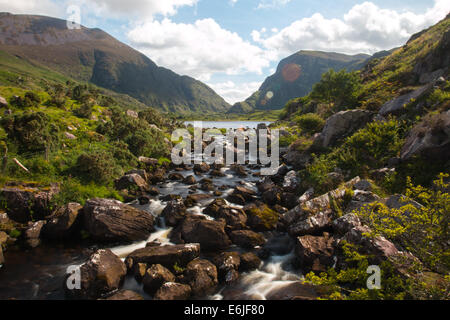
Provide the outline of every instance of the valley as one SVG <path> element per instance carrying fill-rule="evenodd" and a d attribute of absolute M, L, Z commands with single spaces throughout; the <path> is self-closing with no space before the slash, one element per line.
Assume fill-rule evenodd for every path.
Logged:
<path fill-rule="evenodd" d="M 329 52 L 302 50 L 282 60 L 277 69 L 250 98 L 232 106 L 202 82 L 158 66 L 153 61 L 99 29 L 65 30 L 63 20 L 41 16 L 0 14 L 0 153 L 2 157 L 0 184 L 0 299 L 30 300 L 319 300 L 449 300 L 450 128 L 450 16 L 411 37 L 402 47 L 370 55 L 347 55 Z M 171 154 L 175 145 L 183 145 L 182 155 L 195 151 L 194 145 L 172 136 L 178 128 L 192 135 L 196 121 L 202 121 L 203 135 L 208 128 L 244 133 L 248 128 L 264 132 L 270 143 L 267 149 L 262 139 L 243 138 L 244 150 L 240 149 L 238 139 L 225 143 L 217 137 L 200 141 L 201 153 L 206 152 L 210 143 L 220 142 L 214 154 L 224 151 L 237 158 L 243 154 L 245 162 L 229 164 L 197 161 L 203 154 L 193 154 L 190 163 L 175 165 Z M 262 155 L 275 153 L 279 146 L 279 163 L 272 175 L 263 175 Z M 373 291 L 368 283 L 368 270 L 380 270 L 381 287 Z M 251 141 L 256 141 L 257 158 L 251 158 Z"/>

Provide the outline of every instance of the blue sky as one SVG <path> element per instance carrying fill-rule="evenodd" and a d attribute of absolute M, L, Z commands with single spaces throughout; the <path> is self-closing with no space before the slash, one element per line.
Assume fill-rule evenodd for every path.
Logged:
<path fill-rule="evenodd" d="M 280 59 L 301 50 L 316 50 L 340 52 L 349 54 L 372 53 L 402 45 L 411 35 L 439 21 L 450 11 L 450 0 L 399 0 L 395 1 L 379 0 L 364 1 L 346 0 L 337 1 L 323 0 L 170 0 L 0 0 L 0 10 L 15 13 L 42 14 L 64 18 L 70 17 L 67 8 L 74 4 L 80 11 L 81 24 L 90 27 L 98 27 L 145 54 L 159 65 L 204 81 L 231 103 L 243 100 L 258 88 L 264 79 L 273 73 Z"/>

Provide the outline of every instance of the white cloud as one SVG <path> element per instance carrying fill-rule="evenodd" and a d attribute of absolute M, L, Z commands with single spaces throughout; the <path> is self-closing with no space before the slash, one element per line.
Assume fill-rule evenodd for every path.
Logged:
<path fill-rule="evenodd" d="M 200 0 L 125 0 L 127 1 L 119 0 L 90 0 L 86 4 L 96 6 L 98 12 L 105 12 L 116 16 L 131 15 L 137 16 L 148 19 L 157 14 L 160 14 L 164 16 L 168 16 L 176 14 L 178 8 L 185 6 L 194 6 Z"/>
<path fill-rule="evenodd" d="M 370 2 L 366 2 L 356 5 L 347 12 L 342 19 L 328 19 L 317 13 L 309 17 L 294 22 L 274 35 L 263 38 L 261 33 L 253 32 L 253 40 L 280 58 L 303 49 L 333 51 L 348 53 L 370 53 L 399 46 L 405 43 L 411 35 L 439 21 L 450 11 L 450 2 L 446 0 L 435 0 L 434 6 L 421 15 L 410 12 L 399 12 L 392 10 L 382 9 Z"/>
<path fill-rule="evenodd" d="M 283 6 L 290 2 L 292 0 L 261 0 L 256 8 L 259 9 L 275 8 L 278 7 Z"/>
<path fill-rule="evenodd" d="M 8 12 L 16 14 L 28 14 L 41 15 L 60 16 L 63 12 L 60 7 L 50 0 L 13 0 L 15 1 L 7 0 L 0 0 L 0 12 Z"/>
<path fill-rule="evenodd" d="M 256 91 L 258 90 L 261 84 L 260 82 L 256 82 L 236 83 L 232 81 L 225 81 L 227 82 L 213 83 L 213 84 L 209 83 L 207 84 L 213 89 L 229 103 L 232 104 L 243 101 Z"/>
<path fill-rule="evenodd" d="M 237 0 L 229 0 L 230 5 L 233 6 L 239 1 Z"/>
<path fill-rule="evenodd" d="M 133 46 L 143 52 L 158 64 L 171 69 L 180 74 L 186 74 L 206 81 L 215 73 L 224 73 L 231 75 L 248 72 L 261 74 L 263 68 L 269 66 L 269 60 L 262 49 L 243 40 L 238 34 L 224 29 L 214 19 L 206 19 L 198 20 L 191 24 L 176 23 L 167 18 L 160 21 L 154 21 L 144 22 L 138 25 L 129 32 L 128 36 Z"/>

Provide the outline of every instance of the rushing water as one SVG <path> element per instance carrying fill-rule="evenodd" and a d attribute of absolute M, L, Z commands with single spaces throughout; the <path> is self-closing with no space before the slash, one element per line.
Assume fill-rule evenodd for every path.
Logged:
<path fill-rule="evenodd" d="M 24 251 L 6 251 L 5 256 L 7 263 L 4 268 L 0 269 L 0 299 L 63 299 L 64 295 L 62 287 L 66 266 L 83 263 L 95 248 L 83 248 L 79 246 L 69 247 L 44 245 L 35 249 Z M 285 235 L 279 235 L 267 234 L 269 241 L 266 246 L 269 251 L 269 255 L 257 270 L 241 274 L 239 279 L 235 284 L 219 288 L 216 294 L 206 298 L 213 299 L 266 299 L 273 291 L 287 286 L 300 280 L 301 276 L 300 271 L 292 269 L 290 262 L 293 256 L 292 240 Z M 159 217 L 167 203 L 153 196 L 149 204 L 140 206 L 136 200 L 130 204 L 155 216 L 158 220 L 156 231 L 151 234 L 147 240 L 110 248 L 114 253 L 123 259 L 134 250 L 145 247 L 146 243 L 157 240 L 164 245 L 171 245 L 168 236 L 172 228 L 166 227 L 163 218 Z M 222 169 L 224 177 L 207 177 L 213 180 L 213 184 L 217 187 L 225 186 L 222 197 L 226 197 L 236 185 L 243 185 L 256 191 L 256 183 L 259 178 L 251 175 L 244 179 L 233 174 L 228 167 Z M 171 194 L 177 194 L 185 197 L 192 192 L 187 185 L 176 181 L 167 181 L 157 185 L 160 191 L 160 196 Z M 131 276 L 127 276 L 123 288 L 136 291 L 146 298 L 151 298 L 143 291 L 142 286 Z M 188 213 L 202 215 L 205 207 L 214 200 L 212 193 L 199 190 L 195 193 L 211 193 L 211 198 L 202 201 L 195 206 L 188 209 Z M 198 176 L 191 170 L 178 172 L 185 177 L 193 174 L 197 181 L 201 180 L 205 176 Z M 229 123 L 229 129 L 243 123 L 249 127 L 253 126 L 250 122 Z M 239 247 L 233 246 L 229 250 L 242 251 Z M 213 122 L 215 127 L 220 127 L 217 122 Z M 231 203 L 237 207 L 241 206 Z"/>

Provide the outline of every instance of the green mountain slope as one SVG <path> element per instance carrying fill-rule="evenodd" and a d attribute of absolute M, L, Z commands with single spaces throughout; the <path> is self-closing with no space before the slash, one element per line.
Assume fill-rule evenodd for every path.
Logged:
<path fill-rule="evenodd" d="M 77 31 L 68 29 L 64 20 L 41 16 L 17 15 L 2 13 L 0 17 L 0 38 L 1 50 L 36 65 L 43 66 L 80 81 L 88 81 L 98 86 L 131 96 L 143 103 L 165 111 L 178 112 L 192 111 L 196 112 L 213 111 L 226 111 L 230 106 L 209 87 L 199 81 L 186 76 L 181 76 L 167 69 L 158 66 L 144 55 L 117 40 L 99 29 L 90 29 L 83 27 Z"/>
<path fill-rule="evenodd" d="M 370 56 L 362 54 L 352 56 L 343 54 L 314 51 L 300 51 L 284 59 L 280 62 L 274 75 L 267 78 L 258 90 L 250 97 L 243 102 L 235 104 L 229 112 L 242 113 L 247 113 L 254 109 L 270 110 L 277 109 L 281 109 L 290 99 L 308 94 L 311 90 L 313 85 L 321 80 L 321 75 L 329 69 L 342 70 L 340 69 L 355 70 L 361 68 L 365 62 Z"/>

